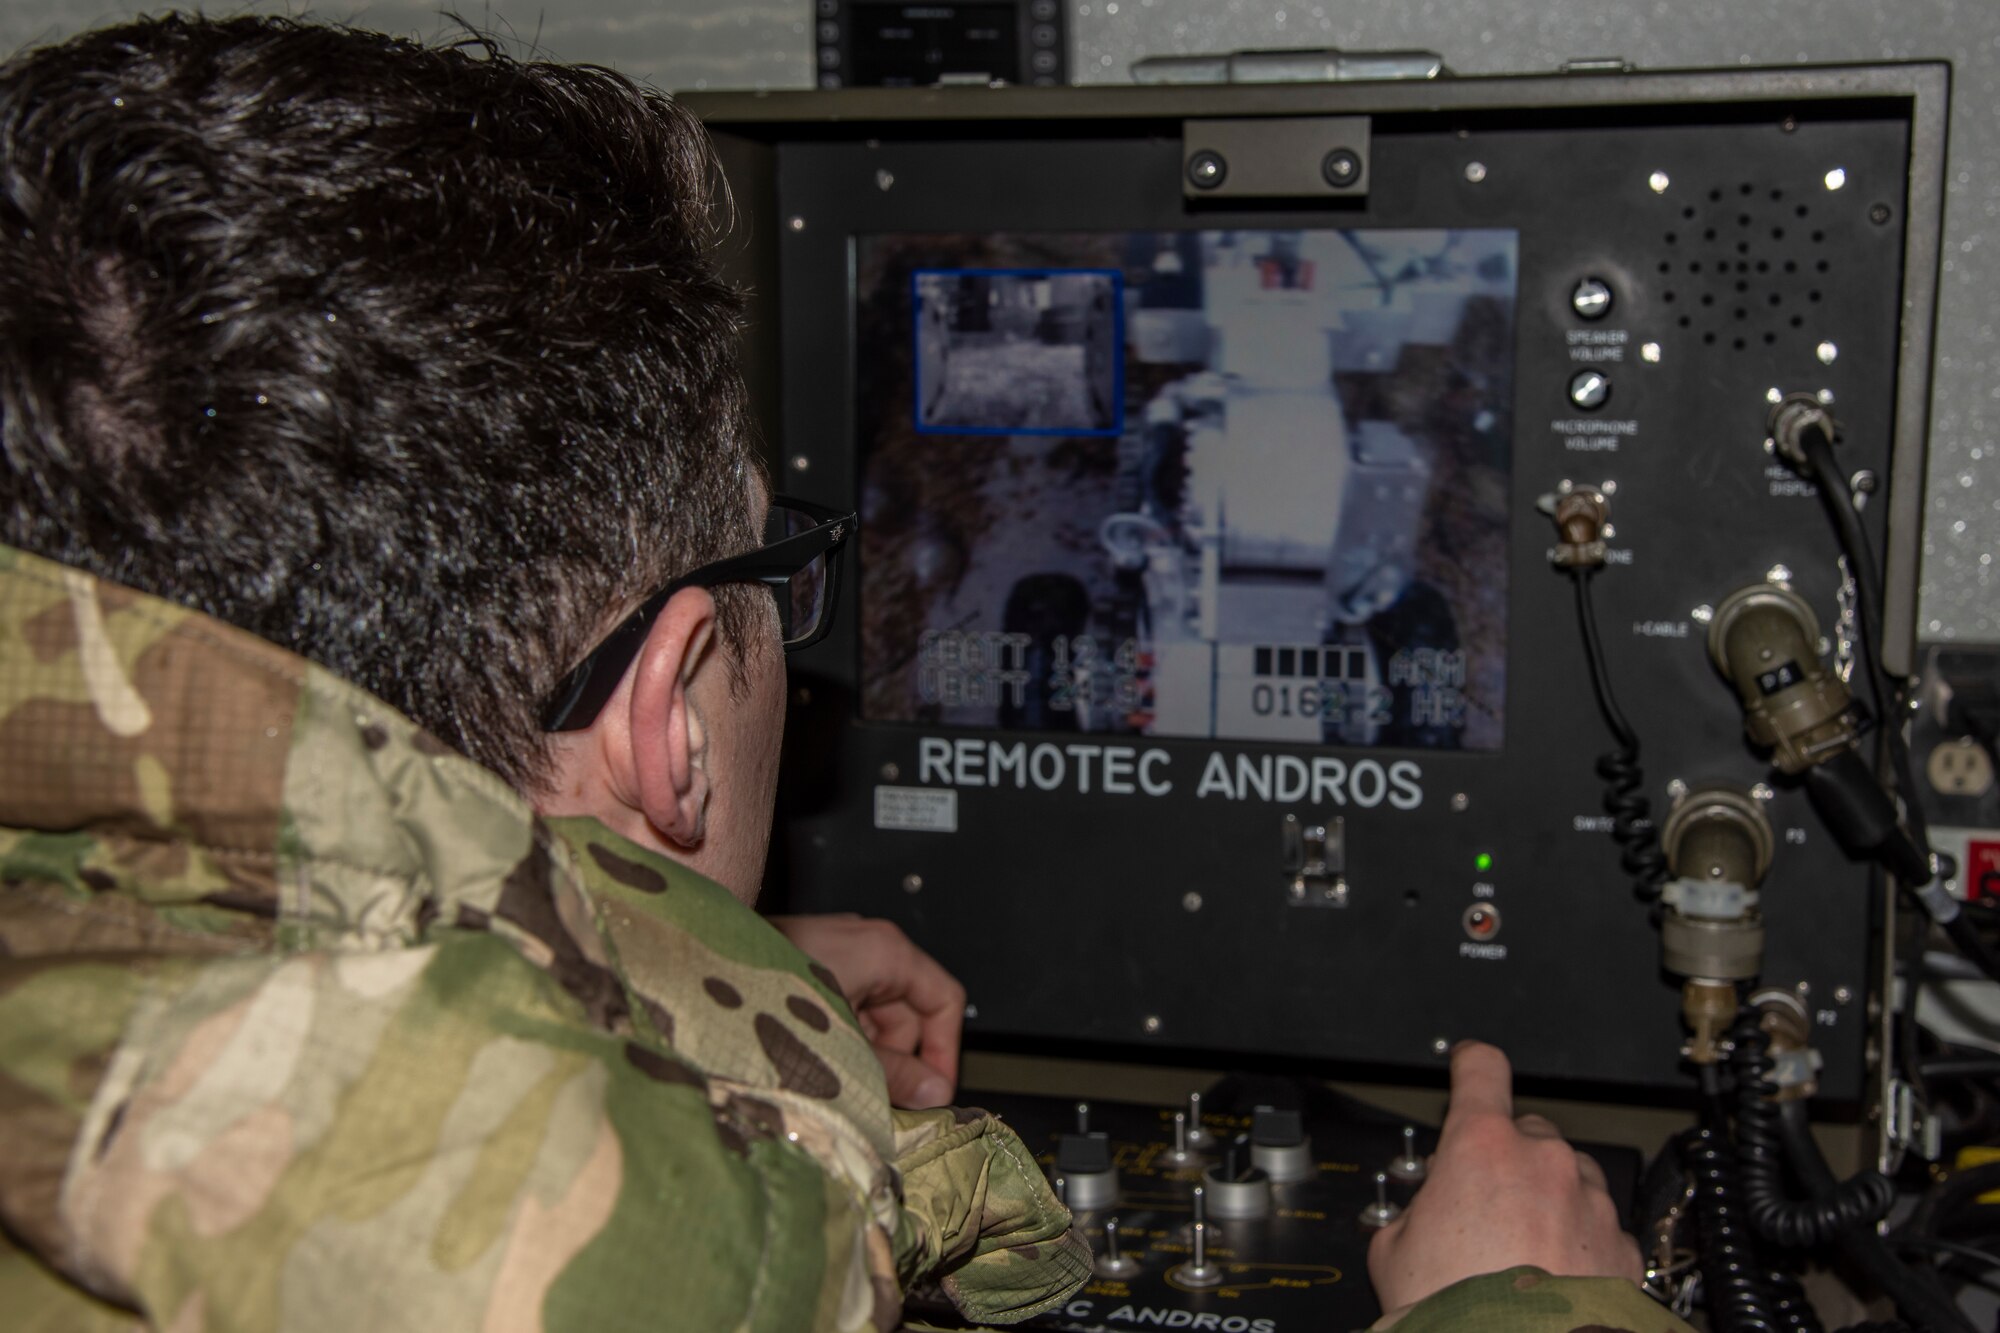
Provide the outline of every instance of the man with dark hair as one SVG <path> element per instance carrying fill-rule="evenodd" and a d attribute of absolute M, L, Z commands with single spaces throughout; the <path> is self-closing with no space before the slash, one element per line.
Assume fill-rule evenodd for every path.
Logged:
<path fill-rule="evenodd" d="M 963 992 L 897 932 L 846 917 L 767 924 L 750 912 L 762 876 L 783 711 L 783 650 L 824 628 L 829 560 L 854 520 L 774 501 L 749 451 L 734 349 L 739 304 L 711 269 L 713 172 L 699 128 L 670 102 L 612 75 L 279 20 L 162 20 L 91 34 L 0 67 L 0 625 L 0 1308 L 13 1328 L 890 1328 L 911 1282 L 934 1280 L 971 1320 L 1008 1323 L 1050 1308 L 1089 1276 L 1090 1258 L 1018 1138 L 981 1111 L 891 1111 L 949 1095 Z M 1510 1261 L 1583 1274 L 1634 1267 L 1600 1184 L 1543 1126 L 1513 1123 L 1498 1053 L 1469 1047 L 1433 1183 L 1377 1250 L 1381 1294 L 1393 1306 Z M 1636 1292 L 1549 1281 L 1500 1328 L 1616 1315 Z M 1540 1277 L 1458 1286 L 1411 1318 L 1491 1314 Z M 1479 1198 L 1506 1198 L 1495 1246 L 1448 1239 Z"/>
<path fill-rule="evenodd" d="M 10 1327 L 80 1327 L 119 1308 L 154 1326 L 859 1328 L 894 1323 L 908 1282 L 938 1274 L 971 1316 L 1018 1319 L 1080 1283 L 1089 1260 L 1019 1140 L 979 1113 L 891 1114 L 881 1066 L 845 1009 L 852 1000 L 908 1105 L 948 1097 L 963 991 L 897 933 L 849 919 L 787 923 L 834 971 L 811 964 L 755 916 L 782 719 L 782 653 L 772 599 L 726 563 L 757 547 L 767 510 L 734 361 L 739 302 L 712 271 L 712 167 L 701 131 L 676 105 L 610 74 L 280 21 L 162 20 L 94 34 L 22 57 L 0 71 L 0 450 L 0 782 L 0 1224 L 0 1306 Z M 847 530 L 836 522 L 790 544 L 805 577 Z M 560 686 L 596 684 L 592 717 Z"/>

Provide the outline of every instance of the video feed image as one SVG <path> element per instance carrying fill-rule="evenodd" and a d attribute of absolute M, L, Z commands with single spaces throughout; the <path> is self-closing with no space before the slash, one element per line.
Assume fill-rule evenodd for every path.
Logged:
<path fill-rule="evenodd" d="M 1117 434 L 1122 425 L 1121 275 L 1117 270 L 919 270 L 912 276 L 916 355 L 915 409 L 918 431 L 953 433 Z"/>
<path fill-rule="evenodd" d="M 1503 739 L 1517 234 L 1509 230 L 1255 230 L 863 236 L 857 243 L 857 423 L 861 457 L 860 611 L 863 718 L 944 726 L 1429 749 L 1497 750 Z M 982 368 L 963 379 L 962 351 Z M 978 360 L 1010 348 L 1017 362 Z"/>

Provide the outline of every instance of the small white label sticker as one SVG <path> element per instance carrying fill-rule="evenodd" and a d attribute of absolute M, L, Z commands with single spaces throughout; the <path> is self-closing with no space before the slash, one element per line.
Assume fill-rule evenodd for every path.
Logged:
<path fill-rule="evenodd" d="M 877 785 L 874 797 L 874 824 L 877 829 L 950 833 L 957 831 L 957 791 L 948 789 Z"/>

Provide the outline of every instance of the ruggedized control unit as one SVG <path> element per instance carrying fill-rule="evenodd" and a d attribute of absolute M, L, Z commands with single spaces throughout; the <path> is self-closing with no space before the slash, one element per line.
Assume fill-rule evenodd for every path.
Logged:
<path fill-rule="evenodd" d="M 967 984 L 970 1040 L 1129 1056 L 1148 1049 L 1220 1063 L 1260 1056 L 1380 1072 L 1435 1070 L 1457 1038 L 1498 1041 L 1525 1075 L 1615 1093 L 1682 1091 L 1744 992 L 1782 991 L 1810 1034 L 1822 1098 L 1861 1102 L 1886 913 L 1880 876 L 1849 858 L 1802 788 L 1817 767 L 1873 754 L 1877 729 L 1846 568 L 1811 470 L 1785 442 L 1821 430 L 1886 572 L 1881 656 L 1907 673 L 1912 642 L 1948 83 L 1942 64 L 1281 86 L 869 91 L 690 98 L 718 139 L 736 211 L 729 259 L 754 296 L 750 367 L 778 491 L 860 511 L 833 634 L 794 662 L 776 890 L 794 910 L 852 910 L 895 920 Z M 1633 736 L 1615 737 L 1595 696 L 1594 674 L 1624 708 Z"/>

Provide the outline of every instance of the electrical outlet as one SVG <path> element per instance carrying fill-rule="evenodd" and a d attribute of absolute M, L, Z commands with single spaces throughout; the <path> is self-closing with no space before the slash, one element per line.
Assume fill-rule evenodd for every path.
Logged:
<path fill-rule="evenodd" d="M 1932 787 L 1941 795 L 1972 798 L 1983 797 L 1995 784 L 1995 773 L 1992 759 L 1980 745 L 1968 736 L 1942 742 L 1933 748 L 1926 764 L 1926 773 Z"/>

